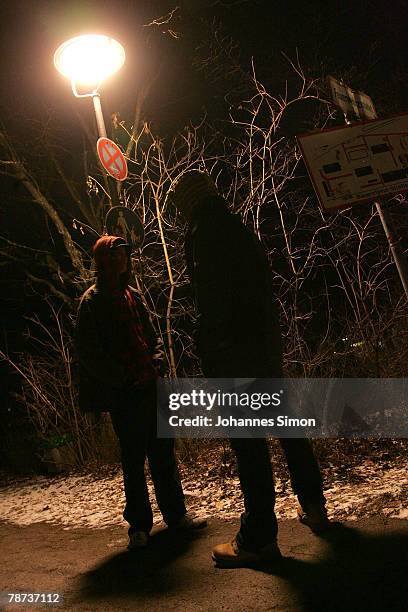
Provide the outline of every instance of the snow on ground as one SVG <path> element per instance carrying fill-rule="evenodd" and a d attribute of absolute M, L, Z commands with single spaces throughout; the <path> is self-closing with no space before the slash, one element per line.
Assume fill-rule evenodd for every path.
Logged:
<path fill-rule="evenodd" d="M 20 525 L 27 525 L 38 522 L 48 522 L 62 525 L 65 529 L 82 527 L 105 528 L 111 525 L 125 524 L 122 518 L 124 499 L 121 470 L 112 471 L 103 477 L 93 474 L 80 475 L 76 474 L 50 477 L 39 476 L 12 480 L 0 490 L 0 519 Z M 400 467 L 391 467 L 387 470 L 371 469 L 365 464 L 356 469 L 365 480 L 356 484 L 333 480 L 325 491 L 330 518 L 338 520 L 354 520 L 376 514 L 408 520 L 408 471 Z M 224 519 L 237 518 L 242 511 L 242 502 L 238 479 L 233 478 L 196 480 L 189 478 L 188 470 L 183 470 L 183 482 L 188 510 L 198 515 Z M 277 495 L 276 510 L 278 518 L 295 518 L 296 501 L 287 482 L 276 481 Z M 154 500 L 153 487 L 149 485 L 156 523 L 160 523 L 161 518 Z"/>

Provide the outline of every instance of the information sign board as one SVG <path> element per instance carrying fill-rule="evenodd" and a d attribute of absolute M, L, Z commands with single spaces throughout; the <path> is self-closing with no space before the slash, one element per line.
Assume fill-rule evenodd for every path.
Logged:
<path fill-rule="evenodd" d="M 327 210 L 343 208 L 365 201 L 372 201 L 408 190 L 408 113 L 385 119 L 355 123 L 351 126 L 329 129 L 303 134 L 297 137 L 309 174 L 322 207 Z"/>
<path fill-rule="evenodd" d="M 363 92 L 352 89 L 339 81 L 332 76 L 328 76 L 328 81 L 334 103 L 338 106 L 348 118 L 352 116 L 358 119 L 376 119 L 377 116 L 374 105 L 370 97 Z"/>

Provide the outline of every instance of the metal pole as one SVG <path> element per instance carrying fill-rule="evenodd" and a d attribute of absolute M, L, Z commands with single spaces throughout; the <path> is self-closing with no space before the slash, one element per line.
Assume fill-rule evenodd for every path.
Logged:
<path fill-rule="evenodd" d="M 408 266 L 406 258 L 400 244 L 400 239 L 397 234 L 392 220 L 389 214 L 381 207 L 380 202 L 375 202 L 376 208 L 382 223 L 383 227 L 385 233 L 400 277 L 407 298 L 408 300 Z"/>
<path fill-rule="evenodd" d="M 102 110 L 100 95 L 98 92 L 94 92 L 92 96 L 99 138 L 106 138 L 107 134 Z M 112 177 L 108 174 L 107 180 L 109 191 L 111 197 L 111 201 L 114 206 L 120 206 L 120 201 L 117 188 L 117 181 Z"/>
<path fill-rule="evenodd" d="M 408 301 L 408 263 L 400 244 L 400 239 L 396 231 L 392 220 L 389 214 L 380 206 L 382 205 L 378 202 L 374 202 L 385 232 L 399 276 Z M 346 113 L 343 114 L 347 125 L 351 126 L 352 122 L 348 118 Z M 377 117 L 376 112 L 374 117 Z M 374 107 L 373 110 L 375 112 Z"/>
<path fill-rule="evenodd" d="M 100 94 L 96 92 L 92 94 L 92 98 L 93 102 L 97 125 L 98 130 L 98 134 L 100 138 L 107 137 L 107 134 L 103 115 L 101 103 Z"/>

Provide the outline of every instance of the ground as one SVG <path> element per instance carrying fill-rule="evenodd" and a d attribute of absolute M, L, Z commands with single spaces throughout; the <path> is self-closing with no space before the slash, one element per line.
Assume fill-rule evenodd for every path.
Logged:
<path fill-rule="evenodd" d="M 0 567 L 1 610 L 38 610 L 40 606 L 8 604 L 8 592 L 33 592 L 59 593 L 63 597 L 59 610 L 130 610 L 237 611 L 276 610 L 403 610 L 408 597 L 406 575 L 408 556 L 408 478 L 404 455 L 387 451 L 387 457 L 378 453 L 377 460 L 367 458 L 345 469 L 338 469 L 332 464 L 325 467 L 326 494 L 330 518 L 338 523 L 325 539 L 319 538 L 295 520 L 295 499 L 279 462 L 275 461 L 279 542 L 284 558 L 279 566 L 253 569 L 223 570 L 214 568 L 210 555 L 213 545 L 231 539 L 238 525 L 242 502 L 237 478 L 226 453 L 220 468 L 207 452 L 205 470 L 202 461 L 181 465 L 188 510 L 209 517 L 209 526 L 193 538 L 174 536 L 165 529 L 156 508 L 154 533 L 149 548 L 140 554 L 126 552 L 126 526 L 121 516 L 123 496 L 120 466 L 115 466 L 97 471 L 55 476 L 6 477 L 0 491 L 0 533 L 3 562 Z"/>
<path fill-rule="evenodd" d="M 347 522 L 335 529 L 329 539 L 318 538 L 294 520 L 281 521 L 279 540 L 284 559 L 278 567 L 251 569 L 223 570 L 214 568 L 210 558 L 210 550 L 214 544 L 229 539 L 237 526 L 229 521 L 211 520 L 208 528 L 202 531 L 193 539 L 172 535 L 165 530 L 160 530 L 153 536 L 150 548 L 140 553 L 128 553 L 124 547 L 126 543 L 125 529 L 115 526 L 104 529 L 78 528 L 68 530 L 56 525 L 37 523 L 23 527 L 4 523 L 0 525 L 3 559 L 0 571 L 0 590 L 7 592 L 48 592 L 61 594 L 63 599 L 58 609 L 97 611 L 101 610 L 186 611 L 229 611 L 304 610 L 308 611 L 403 610 L 408 596 L 406 574 L 408 535 L 408 522 L 394 519 L 373 518 L 368 520 Z M 8 606 L 3 600 L 3 610 L 38 610 L 41 606 Z"/>

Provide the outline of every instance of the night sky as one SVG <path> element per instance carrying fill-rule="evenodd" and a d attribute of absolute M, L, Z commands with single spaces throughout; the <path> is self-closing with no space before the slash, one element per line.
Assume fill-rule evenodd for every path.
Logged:
<path fill-rule="evenodd" d="M 224 100 L 230 84 L 227 74 L 215 79 L 198 70 L 196 60 L 206 54 L 198 49 L 211 47 L 212 23 L 217 31 L 235 44 L 234 53 L 245 69 L 249 70 L 253 58 L 258 77 L 273 94 L 280 94 L 288 69 L 281 55 L 282 50 L 293 58 L 297 52 L 302 63 L 313 76 L 332 74 L 338 77 L 347 76 L 349 85 L 371 94 L 380 116 L 408 110 L 407 30 L 408 4 L 403 0 L 390 3 L 385 1 L 315 2 L 252 0 L 188 0 L 175 3 L 164 1 L 87 1 L 17 0 L 0 4 L 1 27 L 2 93 L 0 100 L 1 121 L 13 142 L 17 143 L 24 157 L 29 157 L 32 146 L 41 151 L 41 130 L 46 130 L 51 118 L 60 131 L 68 152 L 80 151 L 83 135 L 78 113 L 94 121 L 90 99 L 78 100 L 72 95 L 68 81 L 54 69 L 53 53 L 64 40 L 82 33 L 95 32 L 108 34 L 119 40 L 126 49 L 125 66 L 102 86 L 102 102 L 107 123 L 112 112 L 117 110 L 128 125 L 132 123 L 136 95 L 148 82 L 155 80 L 143 107 L 144 116 L 163 137 L 169 136 L 189 122 L 201 116 L 205 109 L 211 119 L 224 116 L 228 110 Z M 1 235 L 6 224 L 8 237 L 25 244 L 39 230 L 42 220 L 21 215 L 20 199 L 27 196 L 9 180 L 1 177 L 2 185 L 0 208 Z M 291 125 L 286 126 L 291 136 L 304 131 L 304 117 L 289 115 Z M 145 27 L 175 9 L 173 17 L 168 25 Z M 3 299 L 9 290 L 3 281 Z M 66 169 L 75 173 L 75 167 L 67 165 Z"/>
<path fill-rule="evenodd" d="M 259 77 L 273 89 L 283 77 L 280 56 L 282 50 L 293 56 L 296 47 L 304 64 L 324 67 L 325 71 L 340 74 L 346 71 L 350 72 L 354 87 L 368 90 L 380 107 L 388 102 L 389 108 L 401 110 L 407 96 L 406 50 L 408 9 L 407 2 L 400 0 L 391 3 L 383 1 L 321 2 L 273 2 L 265 0 L 188 1 L 180 2 L 123 1 L 109 2 L 18 0 L 1 4 L 2 110 L 3 121 L 10 120 L 10 116 L 25 122 L 32 117 L 42 120 L 51 112 L 57 112 L 66 123 L 74 123 L 78 105 L 89 103 L 73 99 L 67 80 L 56 72 L 53 65 L 53 52 L 64 40 L 80 33 L 91 32 L 106 33 L 118 39 L 125 46 L 127 57 L 125 66 L 105 84 L 102 90 L 105 114 L 117 109 L 126 118 L 132 116 L 135 94 L 152 76 L 159 74 L 149 98 L 146 113 L 166 129 L 180 126 L 201 111 L 203 105 L 210 109 L 223 94 L 221 82 L 215 90 L 192 65 L 192 51 L 209 37 L 206 22 L 222 23 L 223 31 L 234 38 L 243 64 L 247 66 L 253 56 Z M 168 35 L 166 26 L 146 28 L 146 24 L 178 7 L 170 25 L 179 38 Z M 400 100 L 396 100 L 396 81 Z"/>

